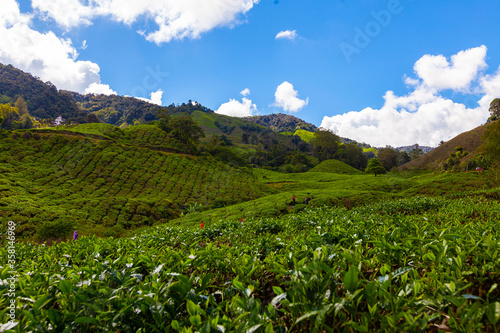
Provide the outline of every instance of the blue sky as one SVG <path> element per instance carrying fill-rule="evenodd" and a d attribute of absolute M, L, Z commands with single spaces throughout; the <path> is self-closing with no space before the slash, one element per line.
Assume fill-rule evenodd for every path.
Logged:
<path fill-rule="evenodd" d="M 162 105 L 196 101 L 220 113 L 237 116 L 277 113 L 288 113 L 347 137 L 376 146 L 418 144 L 435 146 L 440 142 L 484 123 L 487 119 L 489 102 L 500 95 L 500 53 L 498 20 L 494 14 L 500 12 L 499 1 L 474 1 L 372 0 L 358 1 L 336 0 L 143 0 L 0 0 L 3 9 L 0 15 L 0 62 L 11 64 L 55 84 L 58 88 L 87 93 L 113 93 L 143 98 Z"/>

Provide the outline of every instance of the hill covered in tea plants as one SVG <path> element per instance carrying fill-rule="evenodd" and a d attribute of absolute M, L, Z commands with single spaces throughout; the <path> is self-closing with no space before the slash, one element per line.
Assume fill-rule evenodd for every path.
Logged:
<path fill-rule="evenodd" d="M 172 151 L 166 133 L 154 126 L 135 126 L 122 130 L 112 125 L 98 124 L 85 124 L 66 130 L 55 129 L 18 132 L 3 131 L 0 140 L 0 217 L 19 222 L 18 235 L 24 237 L 35 236 L 40 239 L 55 238 L 67 235 L 69 231 L 77 227 L 83 233 L 102 235 L 123 235 L 127 230 L 165 222 L 180 215 L 195 204 L 205 207 L 220 207 L 261 197 L 271 190 L 267 187 L 256 181 L 251 172 L 245 169 L 235 169 L 209 156 L 197 156 L 181 154 Z"/>

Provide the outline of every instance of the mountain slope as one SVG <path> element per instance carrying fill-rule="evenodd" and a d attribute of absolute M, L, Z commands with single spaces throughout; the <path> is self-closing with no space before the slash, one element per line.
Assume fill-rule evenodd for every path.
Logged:
<path fill-rule="evenodd" d="M 444 143 L 438 147 L 423 155 L 399 167 L 398 170 L 419 169 L 437 169 L 440 162 L 447 159 L 454 152 L 456 147 L 462 147 L 464 151 L 474 153 L 481 144 L 481 137 L 489 124 L 485 124 L 467 132 L 460 134 L 454 138 Z"/>
<path fill-rule="evenodd" d="M 0 217 L 21 223 L 16 231 L 23 236 L 33 235 L 35 231 L 79 226 L 79 230 L 100 235 L 122 234 L 125 230 L 165 222 L 176 217 L 192 205 L 218 207 L 254 199 L 269 192 L 269 188 L 257 182 L 250 172 L 232 168 L 212 158 L 177 154 L 164 151 L 166 134 L 153 126 L 133 126 L 124 130 L 105 124 L 83 124 L 69 131 L 49 130 L 34 130 L 23 132 L 4 132 L 0 142 Z"/>
<path fill-rule="evenodd" d="M 65 119 L 77 122 L 86 122 L 87 113 L 79 109 L 71 96 L 66 92 L 57 90 L 55 86 L 49 82 L 45 83 L 39 79 L 12 66 L 0 64 L 0 95 L 3 103 L 14 103 L 20 95 L 23 97 L 27 104 L 30 115 L 39 118 L 47 118 L 54 119 L 61 115 Z"/>
<path fill-rule="evenodd" d="M 306 122 L 294 116 L 280 113 L 281 114 L 275 114 L 260 116 L 245 117 L 244 119 L 258 124 L 269 128 L 278 133 L 283 132 L 289 132 L 294 133 L 295 131 L 300 129 L 309 131 L 313 132 L 318 128 L 314 125 Z"/>

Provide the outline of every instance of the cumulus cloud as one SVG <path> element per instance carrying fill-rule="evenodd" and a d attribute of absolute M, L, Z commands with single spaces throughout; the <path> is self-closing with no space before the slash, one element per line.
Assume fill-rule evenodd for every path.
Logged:
<path fill-rule="evenodd" d="M 244 117 L 251 116 L 257 113 L 257 108 L 256 104 L 253 104 L 251 100 L 243 96 L 242 103 L 234 99 L 230 99 L 230 101 L 221 105 L 215 112 L 221 114 L 229 116 L 238 117 Z"/>
<path fill-rule="evenodd" d="M 162 105 L 162 101 L 163 91 L 160 89 L 159 88 L 156 92 L 152 92 L 149 99 L 145 98 L 137 97 L 139 99 L 145 101 L 149 103 L 155 104 L 160 106 Z"/>
<path fill-rule="evenodd" d="M 52 32 L 41 33 L 30 28 L 31 15 L 21 13 L 18 4 L 15 0 L 3 0 L 0 15 L 0 62 L 12 65 L 41 78 L 42 80 L 52 82 L 58 88 L 82 93 L 93 84 L 100 84 L 99 66 L 94 62 L 77 60 L 78 54 L 70 39 L 59 38 Z"/>
<path fill-rule="evenodd" d="M 484 123 L 489 116 L 488 109 L 491 100 L 500 95 L 500 68 L 494 75 L 481 75 L 481 70 L 485 68 L 486 46 L 462 51 L 451 57 L 450 64 L 443 55 L 437 56 L 426 55 L 417 61 L 414 68 L 419 79 L 405 77 L 405 82 L 411 90 L 407 95 L 397 96 L 391 91 L 386 92 L 384 99 L 385 103 L 381 109 L 366 108 L 360 111 L 353 111 L 343 114 L 329 117 L 325 116 L 320 127 L 330 129 L 342 137 L 347 137 L 376 146 L 400 146 L 418 143 L 422 145 L 437 146 L 441 140 L 446 141 L 461 133 L 472 129 Z M 450 89 L 456 92 L 473 91 L 483 96 L 478 102 L 479 106 L 475 108 L 470 108 L 463 104 L 455 102 L 448 98 L 443 97 L 439 92 L 445 89 Z"/>
<path fill-rule="evenodd" d="M 273 105 L 281 108 L 285 111 L 290 112 L 297 112 L 308 104 L 308 97 L 305 101 L 298 98 L 298 92 L 294 88 L 292 84 L 286 81 L 285 81 L 277 87 L 275 94 L 275 101 Z"/>
<path fill-rule="evenodd" d="M 88 88 L 85 89 L 85 94 L 95 94 L 112 95 L 116 95 L 117 93 L 111 89 L 109 85 L 106 84 L 96 83 L 95 82 L 90 84 Z"/>
<path fill-rule="evenodd" d="M 444 55 L 425 55 L 415 63 L 414 68 L 417 75 L 422 79 L 424 84 L 430 87 L 440 90 L 450 89 L 464 91 L 468 89 L 471 83 L 482 69 L 486 68 L 486 64 L 485 60 L 487 49 L 483 44 L 482 46 L 459 52 L 451 57 L 451 62 L 448 61 Z"/>
<path fill-rule="evenodd" d="M 77 26 L 91 24 L 92 19 L 102 16 L 109 17 L 114 20 L 129 25 L 136 23 L 142 24 L 145 28 L 139 31 L 147 40 L 160 44 L 174 39 L 193 38 L 198 38 L 201 34 L 220 26 L 232 26 L 238 23 L 241 15 L 247 13 L 259 0 L 154 0 L 110 0 L 86 1 L 82 4 L 79 0 L 32 0 L 32 7 L 38 11 L 67 29 Z M 152 31 L 145 30 L 153 21 L 158 30 Z"/>
<path fill-rule="evenodd" d="M 293 40 L 298 37 L 298 33 L 297 35 L 296 30 L 286 30 L 278 33 L 275 37 L 275 39 L 286 39 Z"/>
<path fill-rule="evenodd" d="M 248 96 L 250 93 L 250 92 L 249 88 L 246 88 L 239 93 L 244 96 Z"/>

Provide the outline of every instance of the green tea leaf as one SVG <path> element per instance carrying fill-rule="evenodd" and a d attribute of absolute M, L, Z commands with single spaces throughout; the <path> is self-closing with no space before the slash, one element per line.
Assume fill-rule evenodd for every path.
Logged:
<path fill-rule="evenodd" d="M 495 325 L 500 319 L 500 302 L 494 302 L 489 305 L 487 312 L 488 319 L 489 319 L 491 323 Z"/>
<path fill-rule="evenodd" d="M 58 287 L 59 289 L 60 290 L 67 295 L 70 295 L 72 291 L 72 286 L 71 282 L 70 282 L 66 280 L 61 280 Z"/>
<path fill-rule="evenodd" d="M 357 290 L 358 278 L 358 271 L 356 267 L 355 266 L 351 266 L 351 267 L 348 271 L 344 276 L 344 281 L 343 281 L 346 288 L 350 293 L 352 293 Z"/>

